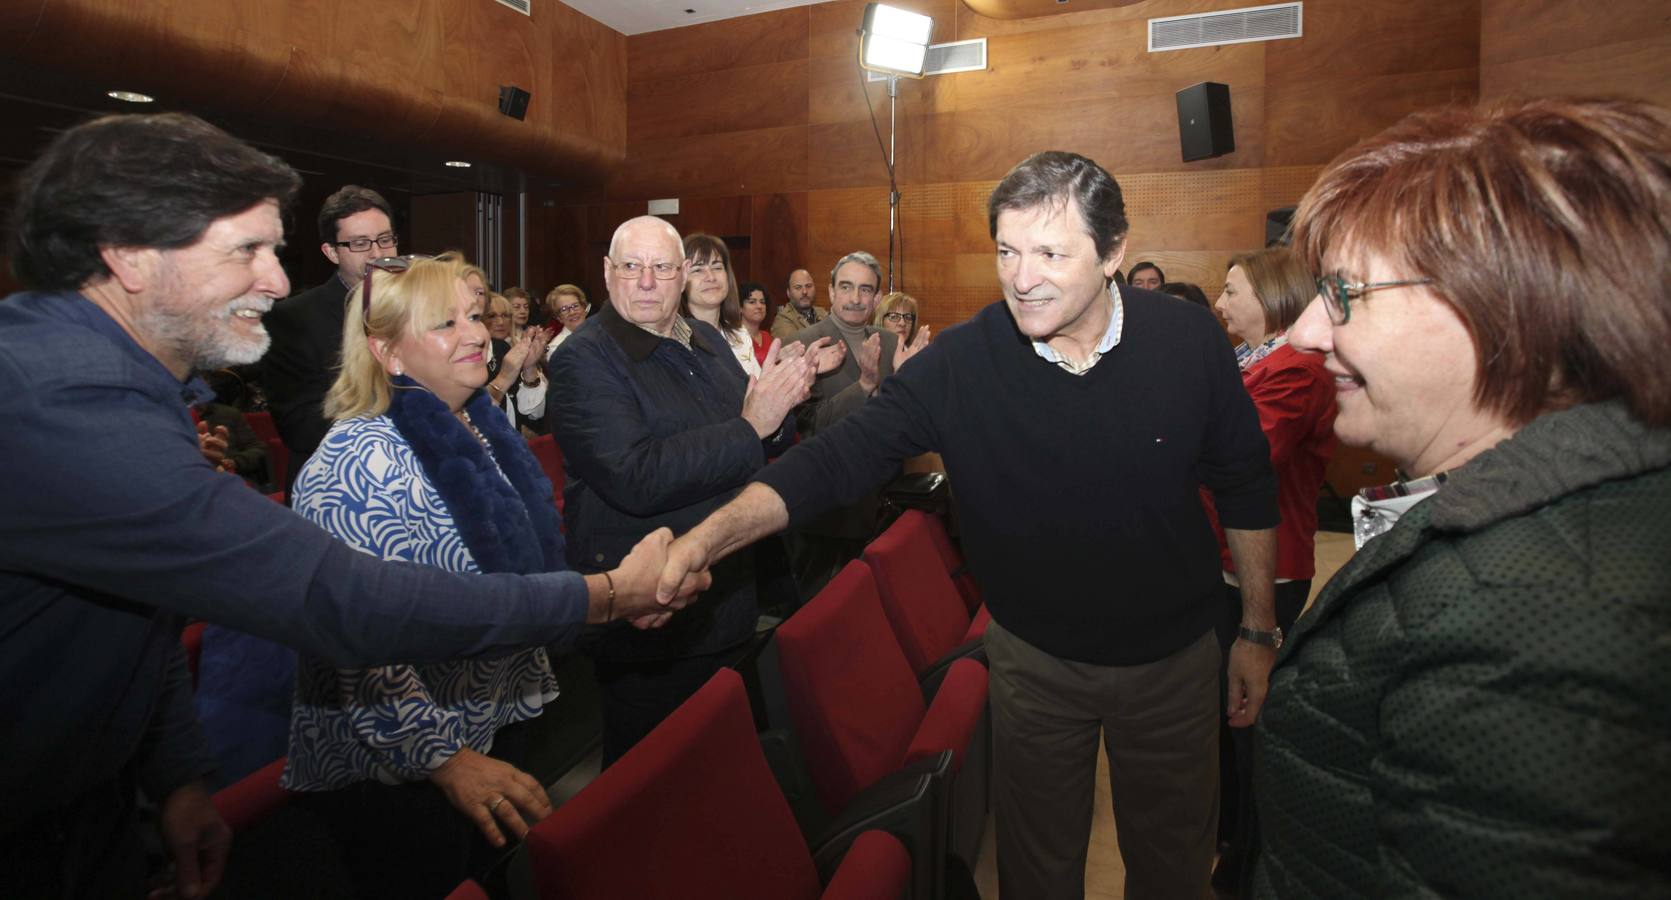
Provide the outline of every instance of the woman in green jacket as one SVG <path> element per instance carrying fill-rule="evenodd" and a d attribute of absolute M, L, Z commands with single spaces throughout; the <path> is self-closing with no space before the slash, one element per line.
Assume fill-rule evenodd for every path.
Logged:
<path fill-rule="evenodd" d="M 1447 109 L 1415 115 L 1334 160 L 1298 206 L 1294 248 L 1320 278 L 1319 293 L 1289 334 L 1294 346 L 1323 353 L 1338 394 L 1337 436 L 1395 459 L 1407 481 L 1365 494 L 1356 505 L 1362 550 L 1330 582 L 1280 653 L 1258 732 L 1256 775 L 1261 850 L 1251 889 L 1257 896 L 1647 897 L 1671 894 L 1671 389 L 1664 358 L 1671 345 L 1671 113 L 1643 103 L 1544 99 L 1487 109 Z"/>

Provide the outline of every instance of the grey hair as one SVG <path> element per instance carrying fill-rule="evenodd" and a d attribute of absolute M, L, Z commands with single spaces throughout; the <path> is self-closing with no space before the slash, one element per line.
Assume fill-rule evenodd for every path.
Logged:
<path fill-rule="evenodd" d="M 684 260 L 683 240 L 675 227 L 665 220 L 655 216 L 646 215 L 629 219 L 617 227 L 612 236 L 609 247 L 608 254 L 611 259 L 615 258 L 622 238 L 627 229 L 636 224 L 646 222 L 654 222 L 663 228 L 672 239 L 673 245 L 678 252 L 680 261 Z"/>
<path fill-rule="evenodd" d="M 866 251 L 853 251 L 840 258 L 831 270 L 830 279 L 830 284 L 833 289 L 836 282 L 836 275 L 841 267 L 851 262 L 858 262 L 867 266 L 876 275 L 876 287 L 880 289 L 883 282 L 881 267 L 876 257 Z"/>

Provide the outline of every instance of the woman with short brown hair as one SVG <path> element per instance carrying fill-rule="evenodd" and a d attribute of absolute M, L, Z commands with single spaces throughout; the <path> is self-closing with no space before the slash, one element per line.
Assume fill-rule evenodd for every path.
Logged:
<path fill-rule="evenodd" d="M 1630 101 L 1541 99 L 1482 109 L 1450 108 L 1414 115 L 1334 160 L 1300 203 L 1294 222 L 1295 249 L 1319 278 L 1319 293 L 1289 333 L 1293 345 L 1323 353 L 1338 394 L 1337 435 L 1391 457 L 1411 480 L 1361 494 L 1354 505 L 1362 547 L 1300 620 L 1271 677 L 1255 761 L 1262 853 L 1252 883 L 1258 896 L 1646 896 L 1663 894 L 1668 876 L 1667 782 L 1671 782 L 1671 652 L 1671 385 L 1663 359 L 1671 340 L 1671 112 Z"/>

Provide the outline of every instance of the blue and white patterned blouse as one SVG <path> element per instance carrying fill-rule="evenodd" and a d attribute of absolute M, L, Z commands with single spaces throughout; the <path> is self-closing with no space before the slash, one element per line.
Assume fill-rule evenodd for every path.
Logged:
<path fill-rule="evenodd" d="M 344 670 L 315 657 L 299 656 L 287 762 L 281 784 L 289 790 L 332 790 L 371 778 L 389 784 L 425 779 L 464 746 L 486 754 L 498 728 L 536 716 L 559 692 L 545 651 L 537 648 L 500 657 Z M 337 421 L 299 474 L 294 489 L 294 510 L 349 545 L 383 559 L 409 561 L 458 572 L 479 572 L 441 497 L 422 470 L 409 444 L 386 416 Z"/>

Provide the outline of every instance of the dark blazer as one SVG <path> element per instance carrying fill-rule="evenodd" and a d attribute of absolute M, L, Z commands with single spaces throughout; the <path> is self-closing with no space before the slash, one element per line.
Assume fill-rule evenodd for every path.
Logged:
<path fill-rule="evenodd" d="M 334 274 L 325 283 L 276 303 L 262 321 L 271 338 L 271 346 L 262 361 L 262 381 L 275 425 L 283 442 L 292 454 L 285 488 L 287 495 L 295 477 L 324 436 L 331 423 L 323 415 L 323 401 L 338 373 L 348 287 Z"/>
<path fill-rule="evenodd" d="M 803 438 L 812 436 L 863 405 L 868 395 L 859 387 L 860 369 L 853 353 L 849 351 L 840 369 L 817 377 L 810 398 L 798 411 L 798 424 Z M 828 337 L 835 341 L 845 340 L 832 315 L 795 334 L 788 342 L 799 341 L 808 346 L 820 338 Z M 885 378 L 892 374 L 892 364 L 897 345 L 897 335 L 868 324 L 865 328 L 866 340 L 872 334 L 882 334 L 879 378 Z"/>
<path fill-rule="evenodd" d="M 771 440 L 763 443 L 740 414 L 748 381 L 724 338 L 709 325 L 691 319 L 692 348 L 647 332 L 626 320 L 607 302 L 593 323 L 575 332 L 550 360 L 547 423 L 564 455 L 568 562 L 578 571 L 595 572 L 615 567 L 644 536 L 664 525 L 681 535 L 727 501 L 765 464 L 767 451 L 792 437 L 790 419 Z M 712 567 L 713 587 L 661 629 L 643 632 L 616 624 L 603 633 L 592 649 L 597 655 L 618 660 L 668 659 L 715 652 L 740 643 L 753 633 L 758 606 L 752 554 L 741 552 Z"/>

